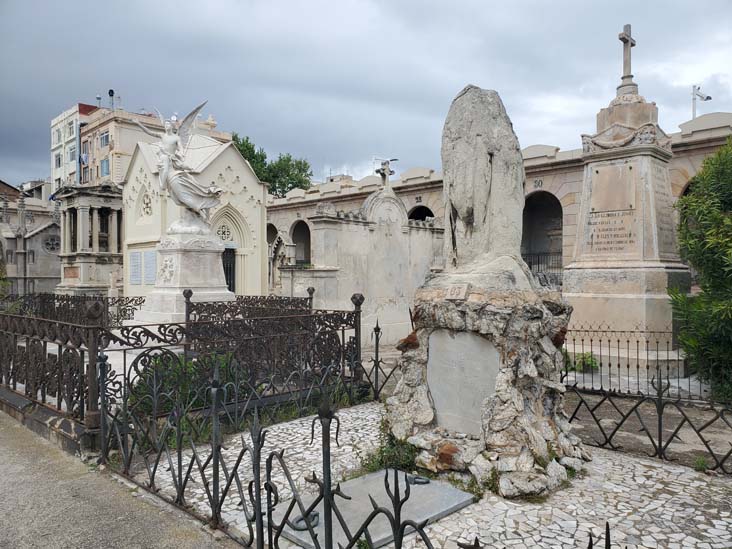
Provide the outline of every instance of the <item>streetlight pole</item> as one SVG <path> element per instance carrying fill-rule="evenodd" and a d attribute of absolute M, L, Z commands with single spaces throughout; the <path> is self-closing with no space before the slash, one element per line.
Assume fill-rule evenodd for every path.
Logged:
<path fill-rule="evenodd" d="M 692 85 L 692 120 L 696 118 L 696 103 L 697 99 L 704 102 L 709 101 L 713 98 L 712 97 L 702 93 L 699 85 Z"/>

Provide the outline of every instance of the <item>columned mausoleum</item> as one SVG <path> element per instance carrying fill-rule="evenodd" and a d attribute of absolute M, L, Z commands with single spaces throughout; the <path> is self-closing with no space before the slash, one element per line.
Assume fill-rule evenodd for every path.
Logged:
<path fill-rule="evenodd" d="M 64 186 L 55 194 L 55 198 L 61 202 L 61 282 L 56 288 L 56 293 L 75 295 L 105 294 L 121 273 L 122 258 L 121 247 L 123 226 L 120 200 L 121 192 L 115 185 L 107 183 L 93 186 Z"/>

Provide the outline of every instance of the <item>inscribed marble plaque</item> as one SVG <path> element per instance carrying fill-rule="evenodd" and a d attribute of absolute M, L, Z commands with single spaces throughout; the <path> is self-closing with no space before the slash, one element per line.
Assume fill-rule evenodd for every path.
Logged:
<path fill-rule="evenodd" d="M 156 280 L 156 250 L 150 251 L 144 251 L 144 284 L 155 284 Z"/>
<path fill-rule="evenodd" d="M 142 264 L 141 252 L 129 252 L 129 283 L 132 285 L 140 285 L 142 282 Z"/>
<path fill-rule="evenodd" d="M 501 361 L 499 354 L 495 346 L 486 339 L 474 333 L 462 332 L 455 333 L 446 329 L 439 329 L 432 332 L 429 338 L 428 347 L 427 381 L 434 405 L 438 426 L 463 433 L 481 435 L 481 413 L 484 400 L 495 393 L 495 384 Z"/>
<path fill-rule="evenodd" d="M 596 167 L 592 176 L 592 190 L 586 228 L 584 232 L 585 238 L 584 247 L 586 253 L 602 255 L 614 255 L 639 251 L 637 177 L 638 169 L 633 170 L 633 165 L 624 163 Z"/>

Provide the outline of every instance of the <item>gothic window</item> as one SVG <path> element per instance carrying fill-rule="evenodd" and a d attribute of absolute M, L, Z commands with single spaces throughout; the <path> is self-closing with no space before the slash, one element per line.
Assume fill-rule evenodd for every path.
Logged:
<path fill-rule="evenodd" d="M 60 237 L 57 235 L 50 235 L 44 240 L 43 245 L 45 250 L 51 253 L 54 253 L 58 251 L 60 247 Z"/>
<path fill-rule="evenodd" d="M 232 241 L 232 234 L 231 229 L 227 223 L 223 223 L 218 226 L 216 234 L 223 240 L 226 241 Z"/>
<path fill-rule="evenodd" d="M 147 193 L 145 193 L 142 198 L 142 214 L 146 216 L 152 216 L 152 201 L 151 196 Z"/>

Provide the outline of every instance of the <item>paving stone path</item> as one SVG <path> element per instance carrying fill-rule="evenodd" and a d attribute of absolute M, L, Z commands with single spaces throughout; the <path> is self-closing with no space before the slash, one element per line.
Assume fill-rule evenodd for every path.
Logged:
<path fill-rule="evenodd" d="M 649 548 L 677 549 L 694 548 L 732 549 L 732 478 L 706 476 L 686 467 L 611 451 L 593 449 L 594 458 L 583 475 L 573 480 L 570 486 L 554 493 L 540 502 L 512 501 L 487 494 L 478 502 L 427 527 L 427 532 L 436 547 L 456 547 L 458 541 L 471 542 L 477 536 L 487 546 L 521 548 L 585 548 L 591 531 L 595 537 L 604 532 L 605 520 L 611 522 L 613 546 L 632 549 Z M 333 478 L 340 479 L 359 467 L 362 457 L 378 446 L 383 406 L 372 403 L 341 410 L 340 446 L 332 445 Z M 286 448 L 284 456 L 293 481 L 302 493 L 313 493 L 313 485 L 304 481 L 313 471 L 320 473 L 320 428 L 316 425 L 314 445 L 310 445 L 312 418 L 305 418 L 269 427 L 263 456 L 276 449 Z M 248 530 L 237 498 L 228 498 L 224 506 L 224 519 L 242 531 Z M 188 501 L 206 515 L 208 507 L 203 484 L 197 478 L 188 494 Z M 242 436 L 227 437 L 223 453 L 227 464 L 234 463 L 242 448 Z M 283 473 L 278 468 L 274 477 L 284 500 L 291 495 Z M 171 494 L 172 483 L 159 476 L 158 487 Z M 240 471 L 252 470 L 245 456 Z M 406 546 L 416 547 L 422 544 L 412 537 Z"/>

